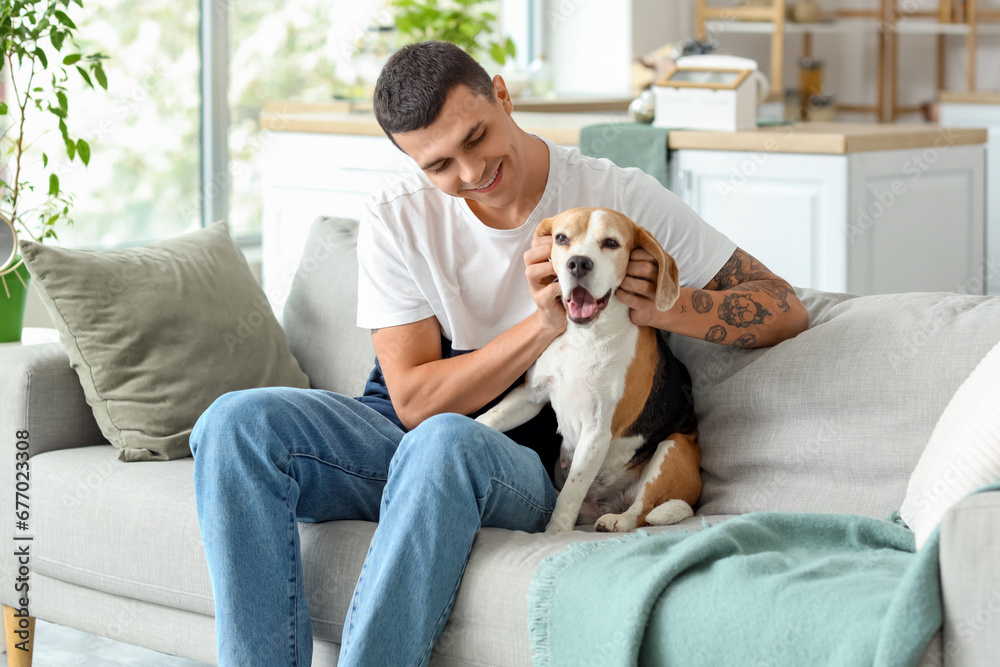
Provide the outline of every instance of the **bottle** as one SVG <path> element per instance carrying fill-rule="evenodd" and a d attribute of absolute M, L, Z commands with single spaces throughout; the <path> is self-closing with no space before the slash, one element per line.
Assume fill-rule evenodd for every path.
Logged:
<path fill-rule="evenodd" d="M 811 96 L 823 94 L 823 72 L 824 64 L 822 60 L 813 58 L 800 58 L 799 63 L 799 104 L 804 112 L 805 120 L 808 120 L 808 103 Z"/>

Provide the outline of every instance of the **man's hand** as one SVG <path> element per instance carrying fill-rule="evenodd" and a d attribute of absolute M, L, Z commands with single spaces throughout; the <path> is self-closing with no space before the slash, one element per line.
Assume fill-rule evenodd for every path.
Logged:
<path fill-rule="evenodd" d="M 531 295 L 536 304 L 540 318 L 545 328 L 558 335 L 566 330 L 566 312 L 561 300 L 561 288 L 556 279 L 556 273 L 550 261 L 552 242 L 551 234 L 534 238 L 531 249 L 524 253 L 525 273 Z"/>
<path fill-rule="evenodd" d="M 653 327 L 737 348 L 769 346 L 796 335 L 808 327 L 809 317 L 805 308 L 795 295 L 791 286 L 739 247 L 727 263 L 703 289 L 682 287 L 677 302 L 666 312 L 658 311 L 654 305 L 658 267 L 652 255 L 639 247 L 632 250 L 626 272 L 627 276 L 615 294 L 616 298 L 630 308 L 630 318 L 636 325 Z"/>
<path fill-rule="evenodd" d="M 663 313 L 656 308 L 655 302 L 658 266 L 653 255 L 641 247 L 636 247 L 631 251 L 626 271 L 626 277 L 616 291 L 615 296 L 618 300 L 630 308 L 630 317 L 633 323 L 639 326 L 650 326 L 662 328 Z"/>

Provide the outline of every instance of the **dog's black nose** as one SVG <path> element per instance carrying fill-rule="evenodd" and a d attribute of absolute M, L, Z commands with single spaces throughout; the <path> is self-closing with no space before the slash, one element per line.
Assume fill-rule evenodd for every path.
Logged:
<path fill-rule="evenodd" d="M 580 278 L 584 276 L 593 269 L 593 262 L 590 258 L 583 256 L 573 256 L 568 259 L 567 264 L 567 268 L 574 277 Z"/>

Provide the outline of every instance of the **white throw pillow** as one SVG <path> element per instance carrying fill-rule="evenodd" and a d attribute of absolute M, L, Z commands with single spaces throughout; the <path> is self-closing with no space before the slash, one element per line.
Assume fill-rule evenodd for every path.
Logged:
<path fill-rule="evenodd" d="M 989 351 L 955 393 L 942 414 L 909 481 L 906 497 L 900 510 L 900 516 L 915 533 L 917 549 L 921 548 L 951 506 L 974 491 L 1000 479 L 1000 342 Z"/>

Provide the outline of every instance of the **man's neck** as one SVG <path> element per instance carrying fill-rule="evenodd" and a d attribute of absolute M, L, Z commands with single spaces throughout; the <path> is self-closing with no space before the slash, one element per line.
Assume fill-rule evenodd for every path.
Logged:
<path fill-rule="evenodd" d="M 547 144 L 538 138 L 521 131 L 525 154 L 526 169 L 524 183 L 521 194 L 513 205 L 503 208 L 486 207 L 472 200 L 466 201 L 474 214 L 487 226 L 496 229 L 515 229 L 524 224 L 541 199 L 544 193 L 548 178 L 550 158 Z"/>

